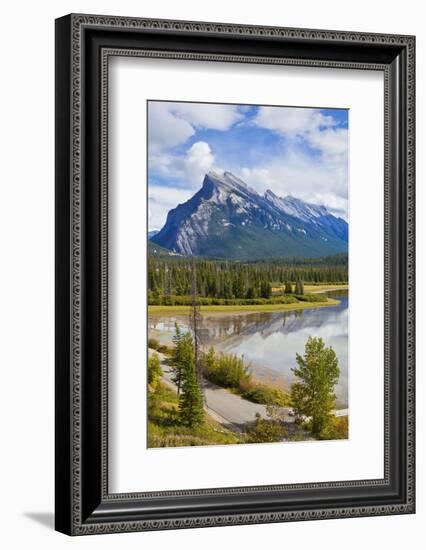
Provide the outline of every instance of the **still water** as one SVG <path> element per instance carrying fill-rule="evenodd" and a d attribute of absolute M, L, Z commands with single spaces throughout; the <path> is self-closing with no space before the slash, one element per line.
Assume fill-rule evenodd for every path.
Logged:
<path fill-rule="evenodd" d="M 348 291 L 329 292 L 328 296 L 341 300 L 339 304 L 335 306 L 292 311 L 266 313 L 262 312 L 238 314 L 203 314 L 200 340 L 203 347 L 213 346 L 216 350 L 243 356 L 256 377 L 263 379 L 271 379 L 289 385 L 294 379 L 291 369 L 296 366 L 296 353 L 303 354 L 305 343 L 309 336 L 321 337 L 327 346 L 333 347 L 339 359 L 340 379 L 336 391 L 340 406 L 346 408 L 348 401 Z M 184 330 L 188 328 L 188 315 L 151 315 L 148 321 L 149 335 L 157 338 L 164 343 L 170 342 L 176 321 Z"/>

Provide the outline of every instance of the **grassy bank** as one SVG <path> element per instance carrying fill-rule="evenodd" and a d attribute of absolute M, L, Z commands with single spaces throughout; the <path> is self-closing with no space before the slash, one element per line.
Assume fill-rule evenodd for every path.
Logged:
<path fill-rule="evenodd" d="M 282 407 L 289 406 L 291 402 L 289 394 L 278 384 L 267 384 L 256 379 L 253 375 L 249 365 L 244 362 L 243 358 L 237 356 L 232 354 L 216 353 L 212 346 L 207 353 L 203 353 L 201 359 L 202 371 L 205 378 L 211 382 L 219 386 L 230 390 L 234 393 L 241 395 L 242 398 L 255 403 L 267 405 L 274 405 Z"/>
<path fill-rule="evenodd" d="M 343 290 L 349 290 L 349 283 L 304 283 L 304 289 L 306 293 L 312 293 L 317 294 L 334 291 Z M 282 292 L 286 286 L 284 284 L 276 283 L 272 283 L 272 290 L 273 294 Z"/>
<path fill-rule="evenodd" d="M 178 398 L 176 392 L 167 387 L 164 383 L 160 383 L 155 393 L 148 394 L 148 404 L 149 408 L 148 417 L 148 448 L 169 447 L 237 444 L 244 441 L 244 436 L 230 431 L 225 428 L 206 413 L 205 414 L 205 421 L 203 425 L 197 428 L 190 428 L 182 425 L 179 419 Z"/>
<path fill-rule="evenodd" d="M 227 389 L 249 401 L 260 404 L 271 405 L 276 405 L 285 407 L 291 405 L 288 388 L 278 382 L 265 382 L 258 379 L 251 372 L 250 365 L 246 364 L 242 358 L 232 354 L 216 353 L 212 347 L 206 352 L 201 352 L 201 362 L 203 375 L 207 380 L 220 387 Z M 174 349 L 159 342 L 154 338 L 150 338 L 148 342 L 149 348 L 152 352 L 156 351 L 163 354 L 168 357 L 170 362 L 173 362 Z"/>
<path fill-rule="evenodd" d="M 305 284 L 304 286 L 305 292 L 310 293 L 320 293 L 336 291 L 347 290 L 349 289 L 349 285 L 347 283 L 335 284 L 329 283 L 331 284 Z"/>
<path fill-rule="evenodd" d="M 203 425 L 196 428 L 191 428 L 182 425 L 179 419 L 178 398 L 175 392 L 161 382 L 154 393 L 150 393 L 148 397 L 149 408 L 148 435 L 148 448 L 154 448 L 235 444 L 250 443 L 279 442 L 295 440 L 294 435 L 290 435 L 287 425 L 276 418 L 255 418 L 253 422 L 247 423 L 243 432 L 234 432 L 225 428 L 206 413 Z M 293 425 L 292 432 L 296 432 L 300 435 L 296 438 L 301 441 L 308 436 L 302 434 L 297 427 Z"/>
<path fill-rule="evenodd" d="M 289 311 L 314 308 L 331 306 L 339 304 L 339 300 L 328 298 L 323 301 L 317 302 L 304 302 L 300 301 L 289 304 L 279 304 L 273 303 L 246 305 L 214 305 L 200 306 L 201 313 L 237 313 L 264 312 Z M 168 314 L 183 313 L 187 314 L 191 310 L 190 306 L 177 305 L 173 306 L 157 305 L 148 305 L 148 314 Z"/>

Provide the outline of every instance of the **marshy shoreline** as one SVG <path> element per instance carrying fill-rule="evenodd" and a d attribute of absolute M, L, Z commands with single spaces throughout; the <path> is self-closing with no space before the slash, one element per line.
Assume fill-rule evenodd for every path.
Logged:
<path fill-rule="evenodd" d="M 257 304 L 224 304 L 200 305 L 200 313 L 205 313 L 217 315 L 233 313 L 232 315 L 244 314 L 260 312 L 266 312 L 295 311 L 314 308 L 327 307 L 338 305 L 341 302 L 335 298 L 327 297 L 322 301 L 308 301 L 302 300 L 292 303 L 274 303 L 271 299 L 271 303 Z M 148 305 L 148 315 L 161 315 L 188 314 L 191 310 L 191 305 Z M 335 285 L 331 284 L 320 284 L 316 285 L 305 285 L 306 294 L 311 295 L 325 294 L 329 292 L 344 291 L 348 291 L 350 285 L 346 284 Z M 275 292 L 280 289 L 273 289 Z"/>

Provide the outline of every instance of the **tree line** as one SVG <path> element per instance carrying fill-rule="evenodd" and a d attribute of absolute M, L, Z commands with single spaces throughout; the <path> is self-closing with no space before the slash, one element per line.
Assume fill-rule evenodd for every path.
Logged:
<path fill-rule="evenodd" d="M 196 285 L 198 296 L 225 299 L 240 299 L 269 298 L 272 293 L 272 284 L 285 285 L 285 293 L 303 294 L 303 283 L 346 283 L 348 279 L 348 267 L 344 263 L 334 265 L 326 263 L 304 264 L 288 264 L 283 261 L 259 262 L 240 262 L 181 258 L 177 259 L 149 256 L 148 261 L 148 296 L 154 303 L 157 296 L 190 296 L 193 283 L 193 266 L 194 260 L 196 267 Z"/>

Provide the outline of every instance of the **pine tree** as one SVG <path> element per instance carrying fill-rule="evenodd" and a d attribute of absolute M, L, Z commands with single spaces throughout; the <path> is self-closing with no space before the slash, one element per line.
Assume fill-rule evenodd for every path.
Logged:
<path fill-rule="evenodd" d="M 292 286 L 290 282 L 287 282 L 285 283 L 284 294 L 291 294 L 292 292 Z"/>
<path fill-rule="evenodd" d="M 307 417 L 312 418 L 312 431 L 314 435 L 319 435 L 333 420 L 332 412 L 335 407 L 335 400 L 334 387 L 339 380 L 340 372 L 338 365 L 338 359 L 334 350 L 330 347 L 326 348 L 322 338 L 309 337 L 306 343 L 304 357 L 296 353 L 297 368 L 291 369 L 300 382 L 293 383 L 291 391 L 294 412 L 298 418 Z"/>
<path fill-rule="evenodd" d="M 182 384 L 183 372 L 184 365 L 183 364 L 183 359 L 184 357 L 182 340 L 183 336 L 180 328 L 178 324 L 179 323 L 175 323 L 175 334 L 173 337 L 173 342 L 175 347 L 173 354 L 173 364 L 170 369 L 172 373 L 171 380 L 176 384 L 177 388 L 177 393 L 180 394 L 181 384 Z"/>
<path fill-rule="evenodd" d="M 299 279 L 296 280 L 296 283 L 295 294 L 299 295 L 303 295 L 304 293 L 304 285 L 303 280 L 299 278 Z"/>
<path fill-rule="evenodd" d="M 262 298 L 264 298 L 269 299 L 272 293 L 272 288 L 270 283 L 268 282 L 262 282 L 261 285 L 260 294 Z"/>
<path fill-rule="evenodd" d="M 188 332 L 181 339 L 182 363 L 183 367 L 182 372 L 182 380 L 181 393 L 179 401 L 180 418 L 183 424 L 192 428 L 202 425 L 204 420 L 203 399 L 197 377 L 192 337 Z"/>
<path fill-rule="evenodd" d="M 252 299 L 256 297 L 255 287 L 251 286 L 247 288 L 246 297 L 248 299 Z"/>

